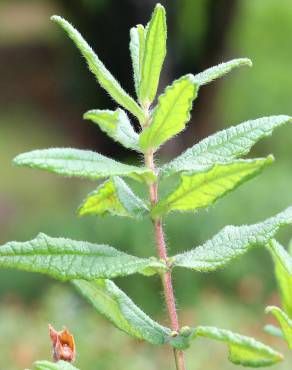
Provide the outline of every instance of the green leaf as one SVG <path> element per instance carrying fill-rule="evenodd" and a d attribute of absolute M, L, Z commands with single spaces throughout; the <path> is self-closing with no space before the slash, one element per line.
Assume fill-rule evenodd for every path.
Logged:
<path fill-rule="evenodd" d="M 50 19 L 62 27 L 75 44 L 87 62 L 88 66 L 90 70 L 95 76 L 100 85 L 104 88 L 115 101 L 130 112 L 135 116 L 142 122 L 145 118 L 144 114 L 142 110 L 139 106 L 122 88 L 119 83 L 106 68 L 92 49 L 78 31 L 66 20 L 59 16 L 52 16 Z"/>
<path fill-rule="evenodd" d="M 274 129 L 292 121 L 291 117 L 281 115 L 283 116 L 271 116 L 245 122 L 237 126 L 231 127 L 206 138 L 187 150 L 178 157 L 162 167 L 163 176 L 167 176 L 180 171 L 202 171 L 207 167 L 211 166 L 217 163 L 226 163 L 236 158 L 247 154 L 253 145 L 262 138 L 271 135 Z"/>
<path fill-rule="evenodd" d="M 158 100 L 158 104 L 153 113 L 153 119 L 150 125 L 141 132 L 139 141 L 141 147 L 144 151 L 150 148 L 153 149 L 157 149 L 162 144 L 175 135 L 182 131 L 189 120 L 193 101 L 197 95 L 197 85 L 193 80 L 193 75 L 186 75 L 175 81 L 172 85 L 167 87 L 163 95 L 160 96 Z"/>
<path fill-rule="evenodd" d="M 15 165 L 23 167 L 37 168 L 61 175 L 70 177 L 74 176 L 94 180 L 117 175 L 118 176 L 126 176 L 141 180 L 151 180 L 155 178 L 155 176 L 147 167 L 138 167 L 121 163 L 95 152 L 87 150 L 82 150 L 67 148 L 50 148 L 52 149 L 36 150 L 18 155 L 13 162 Z"/>
<path fill-rule="evenodd" d="M 283 360 L 283 355 L 277 352 L 270 347 L 250 337 L 243 336 L 224 329 L 219 329 L 215 327 L 199 326 L 194 330 L 193 338 L 198 337 L 205 337 L 226 343 L 228 345 L 229 355 L 229 359 L 233 364 L 254 367 L 259 367 L 272 365 Z"/>
<path fill-rule="evenodd" d="M 212 271 L 223 267 L 231 261 L 239 257 L 245 253 L 250 249 L 257 246 L 265 246 L 273 238 L 280 228 L 286 225 L 292 224 L 292 206 L 282 212 L 260 223 L 251 225 L 235 226 L 227 226 L 223 229 L 211 239 L 206 242 L 202 245 L 191 250 L 173 257 L 173 266 L 178 266 L 204 272 Z"/>
<path fill-rule="evenodd" d="M 117 109 L 116 111 L 104 110 L 91 110 L 85 113 L 84 118 L 90 120 L 99 125 L 100 129 L 107 134 L 107 135 L 127 148 L 139 151 L 139 146 L 138 142 L 139 136 L 134 130 L 132 126 L 126 113 L 121 109 Z"/>
<path fill-rule="evenodd" d="M 179 184 L 175 190 L 157 204 L 152 211 L 153 217 L 158 217 L 164 214 L 175 210 L 182 211 L 196 211 L 197 209 L 207 207 L 212 204 L 217 200 L 238 187 L 239 185 L 260 173 L 265 167 L 274 161 L 273 155 L 263 159 L 243 160 L 236 160 L 227 164 L 216 164 L 210 168 L 200 173 L 186 172 L 181 174 L 181 179 Z"/>
<path fill-rule="evenodd" d="M 272 254 L 275 266 L 275 270 L 277 282 L 278 283 L 281 295 L 283 307 L 290 317 L 292 317 L 292 258 L 290 254 L 286 251 L 282 245 L 275 240 L 273 240 L 269 243 L 268 248 Z"/>
<path fill-rule="evenodd" d="M 281 327 L 282 331 L 290 349 L 292 349 L 292 321 L 284 311 L 283 311 L 279 308 L 275 306 L 268 306 L 265 311 L 274 315 L 274 316 L 278 321 Z"/>
<path fill-rule="evenodd" d="M 156 95 L 161 71 L 166 54 L 166 41 L 167 37 L 166 20 L 165 9 L 161 4 L 157 4 L 151 18 L 146 30 L 145 50 L 144 51 L 142 66 L 142 76 L 140 85 L 139 98 L 140 101 L 144 107 L 148 107 L 153 101 Z"/>
<path fill-rule="evenodd" d="M 284 339 L 284 336 L 282 330 L 277 327 L 273 325 L 265 325 L 264 330 L 267 334 L 283 339 Z"/>
<path fill-rule="evenodd" d="M 230 72 L 234 69 L 243 66 L 247 66 L 251 67 L 252 63 L 250 59 L 244 58 L 239 58 L 241 59 L 236 59 L 223 63 L 219 64 L 204 71 L 196 75 L 195 76 L 195 80 L 198 84 L 200 86 L 207 84 L 218 78 L 222 77 L 226 74 Z"/>
<path fill-rule="evenodd" d="M 93 306 L 97 311 L 99 313 L 106 317 L 114 326 L 131 336 L 139 339 L 144 340 L 156 345 L 161 345 L 167 342 L 171 332 L 170 329 L 164 327 L 154 321 L 143 312 L 140 308 L 136 306 L 134 302 L 110 280 L 97 280 L 93 282 L 89 282 L 81 280 L 75 280 L 73 283 L 79 291 Z"/>
<path fill-rule="evenodd" d="M 113 177 L 102 184 L 94 191 L 88 195 L 78 210 L 78 214 L 81 216 L 88 215 L 104 215 L 109 214 L 140 219 L 148 212 L 148 208 L 142 200 L 136 196 L 123 180 L 118 177 Z"/>
<path fill-rule="evenodd" d="M 25 271 L 43 273 L 60 280 L 80 279 L 93 280 L 99 278 L 113 278 L 119 276 L 125 276 L 137 273 L 141 273 L 145 275 L 149 275 L 166 268 L 165 264 L 154 258 L 140 258 L 132 256 L 106 245 L 99 245 L 83 241 L 78 241 L 61 238 L 52 238 L 41 233 L 35 239 L 25 242 L 9 242 L 0 247 L 0 267 L 5 268 L 13 268 Z"/>
<path fill-rule="evenodd" d="M 143 26 L 139 24 L 135 27 L 133 27 L 130 31 L 130 50 L 133 68 L 134 76 L 135 87 L 136 93 L 139 99 L 139 93 L 141 78 L 141 72 L 144 53 L 145 45 L 146 32 Z"/>
<path fill-rule="evenodd" d="M 36 370 L 78 370 L 78 369 L 68 362 L 64 361 L 58 361 L 57 363 L 53 363 L 48 361 L 38 361 L 34 363 L 34 365 Z"/>

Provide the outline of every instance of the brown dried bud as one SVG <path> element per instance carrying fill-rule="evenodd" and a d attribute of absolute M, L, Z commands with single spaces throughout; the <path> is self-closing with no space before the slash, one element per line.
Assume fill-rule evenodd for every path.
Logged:
<path fill-rule="evenodd" d="M 58 332 L 49 324 L 49 331 L 52 344 L 53 348 L 53 360 L 56 362 L 60 360 L 63 360 L 71 363 L 75 361 L 75 354 L 76 356 L 75 348 L 75 344 L 73 335 L 64 327 L 62 331 Z"/>

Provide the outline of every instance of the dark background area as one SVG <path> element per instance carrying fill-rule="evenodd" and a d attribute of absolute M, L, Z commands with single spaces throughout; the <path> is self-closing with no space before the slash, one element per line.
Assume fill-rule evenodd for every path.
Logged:
<path fill-rule="evenodd" d="M 134 96 L 133 80 L 128 46 L 130 26 L 148 21 L 155 2 L 148 0 L 87 0 L 65 1 L 1 0 L 0 6 L 0 244 L 10 240 L 29 240 L 41 231 L 53 236 L 61 236 L 107 244 L 140 256 L 150 256 L 155 252 L 150 221 L 137 222 L 112 218 L 77 218 L 75 211 L 81 201 L 98 184 L 74 179 L 69 180 L 41 172 L 12 168 L 11 161 L 16 154 L 38 148 L 65 146 L 91 149 L 120 160 L 137 162 L 141 160 L 110 140 L 95 126 L 81 117 L 89 109 L 114 109 L 116 105 L 97 84 L 73 44 L 61 30 L 48 19 L 53 14 L 62 15 L 76 26 L 125 89 Z M 192 118 L 185 132 L 161 148 L 160 162 L 167 161 L 212 132 L 257 117 L 276 114 L 291 114 L 292 4 L 291 0 L 178 0 L 161 2 L 166 6 L 168 18 L 168 54 L 161 80 L 160 91 L 174 79 L 186 73 L 196 73 L 215 64 L 237 57 L 250 57 L 254 64 L 253 69 L 243 68 L 201 89 L 194 106 Z M 77 365 L 82 369 L 127 369 L 157 369 L 170 366 L 169 352 L 133 341 L 114 329 L 81 300 L 71 287 L 38 275 L 1 270 L 0 275 L 0 369 L 16 370 L 28 367 L 37 359 L 50 357 L 46 324 L 50 322 L 58 327 L 66 324 L 76 336 L 78 351 Z M 265 335 L 261 330 L 267 319 L 264 315 L 264 306 L 278 301 L 271 260 L 264 250 L 254 250 L 222 271 L 210 274 L 201 274 L 181 271 L 175 272 L 175 287 L 182 324 L 202 324 L 215 325 L 257 337 L 285 352 L 284 344 Z M 259 156 L 273 153 L 278 161 L 259 177 L 246 184 L 211 208 L 194 214 L 169 216 L 165 222 L 170 254 L 199 245 L 227 224 L 253 223 L 268 217 L 292 204 L 292 127 L 284 127 L 257 145 L 250 155 Z M 147 313 L 166 324 L 159 279 L 134 276 L 116 281 Z M 234 365 L 228 363 L 224 347 L 199 341 L 188 351 L 189 369 L 233 369 Z M 292 234 L 289 228 L 278 236 L 286 246 Z M 288 353 L 286 362 L 273 368 L 289 370 L 292 359 Z M 143 191 L 141 187 L 131 183 L 139 193 Z"/>

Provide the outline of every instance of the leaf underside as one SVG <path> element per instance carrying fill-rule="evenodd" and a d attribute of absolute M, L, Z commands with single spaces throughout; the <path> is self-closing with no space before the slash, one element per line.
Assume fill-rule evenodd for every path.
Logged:
<path fill-rule="evenodd" d="M 36 361 L 34 364 L 36 370 L 78 370 L 78 369 L 68 362 L 64 361 L 59 361 L 55 363 L 54 363 L 47 361 Z"/>
<path fill-rule="evenodd" d="M 206 242 L 202 245 L 191 250 L 173 257 L 174 261 L 172 266 L 177 266 L 204 272 L 213 271 L 224 266 L 245 253 L 250 249 L 257 246 L 265 246 L 275 235 L 281 227 L 292 223 L 292 207 L 290 207 L 275 216 L 268 219 L 263 222 L 251 225 L 235 226 L 226 226 L 217 234 L 211 239 Z"/>
<path fill-rule="evenodd" d="M 145 38 L 146 32 L 143 26 L 140 24 L 130 30 L 130 52 L 132 61 L 134 77 L 135 88 L 138 99 L 139 97 L 139 92 L 141 80 L 142 66 L 144 54 L 145 46 Z"/>
<path fill-rule="evenodd" d="M 292 349 L 292 321 L 289 317 L 284 311 L 279 308 L 275 306 L 268 306 L 266 309 L 266 313 L 272 313 L 279 323 L 281 327 L 283 335 L 287 342 L 290 349 Z"/>

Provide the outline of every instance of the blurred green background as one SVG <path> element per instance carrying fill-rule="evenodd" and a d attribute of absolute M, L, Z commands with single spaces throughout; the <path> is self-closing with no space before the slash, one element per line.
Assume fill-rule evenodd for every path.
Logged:
<path fill-rule="evenodd" d="M 97 184 L 84 181 L 63 179 L 53 175 L 11 167 L 11 160 L 16 154 L 33 149 L 58 146 L 66 146 L 91 149 L 121 160 L 140 161 L 109 140 L 96 126 L 82 120 L 82 114 L 89 109 L 115 108 L 115 103 L 99 88 L 73 44 L 48 18 L 53 14 L 61 14 L 76 25 L 125 88 L 134 95 L 128 46 L 130 26 L 147 21 L 155 2 L 151 0 L 70 0 L 0 0 L 0 171 L 0 244 L 13 240 L 28 240 L 41 231 L 53 236 L 61 236 L 107 244 L 140 256 L 148 256 L 155 253 L 150 221 L 137 222 L 110 218 L 76 218 L 75 211 L 80 202 Z M 182 74 L 198 72 L 212 65 L 236 57 L 251 57 L 254 68 L 237 70 L 223 79 L 203 88 L 194 105 L 192 120 L 184 134 L 162 147 L 160 161 L 166 161 L 212 132 L 260 116 L 278 114 L 292 114 L 291 94 L 292 78 L 292 0 L 169 0 L 161 2 L 167 7 L 169 28 L 168 57 L 164 68 L 160 89 Z M 70 285 L 62 284 L 39 275 L 0 270 L 0 369 L 13 370 L 28 368 L 36 359 L 50 359 L 50 347 L 47 330 L 48 321 L 60 329 L 65 324 L 75 335 L 78 353 L 76 365 L 82 369 L 122 370 L 173 369 L 170 351 L 134 341 L 113 328 L 82 301 Z M 283 341 L 271 338 L 262 332 L 262 326 L 270 320 L 263 315 L 266 304 L 279 303 L 271 260 L 264 250 L 254 250 L 222 271 L 206 274 L 179 271 L 174 273 L 174 281 L 181 323 L 191 325 L 202 324 L 215 325 L 259 338 L 285 353 L 287 361 L 274 367 L 275 370 L 291 369 L 292 357 Z M 292 127 L 284 127 L 257 145 L 251 155 L 262 156 L 273 152 L 277 162 L 258 178 L 249 182 L 211 208 L 195 214 L 169 216 L 165 223 L 170 253 L 186 250 L 204 241 L 225 225 L 257 222 L 292 204 Z M 159 278 L 132 276 L 116 281 L 145 311 L 167 325 Z M 228 361 L 225 347 L 199 339 L 187 353 L 188 368 L 192 370 L 215 369 L 235 369 Z M 292 233 L 288 228 L 278 236 L 283 243 L 288 243 Z"/>

